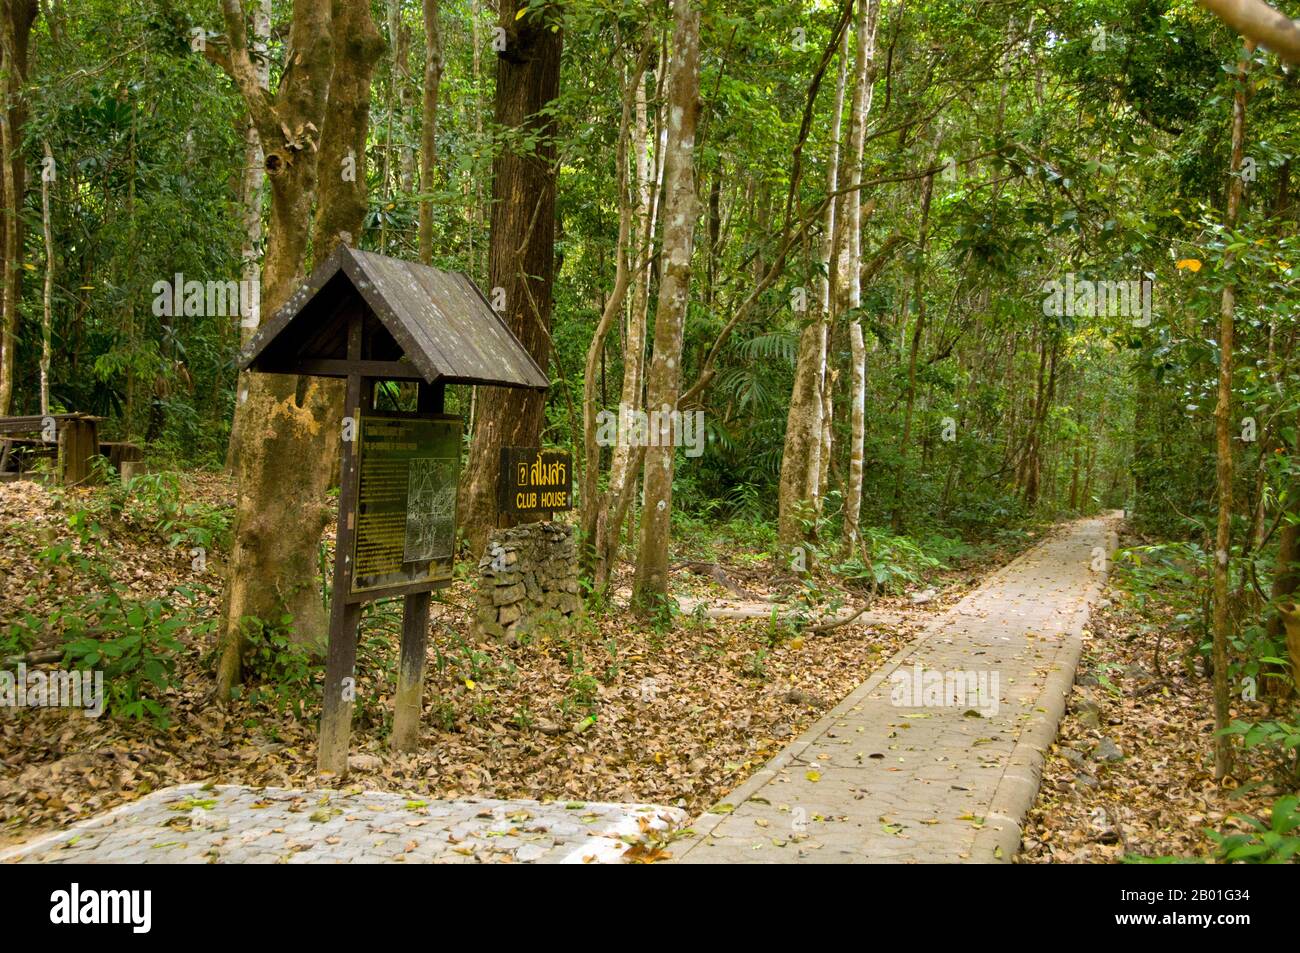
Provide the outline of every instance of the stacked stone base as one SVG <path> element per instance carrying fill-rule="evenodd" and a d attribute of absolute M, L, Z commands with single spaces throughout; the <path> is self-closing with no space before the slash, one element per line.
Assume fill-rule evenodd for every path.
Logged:
<path fill-rule="evenodd" d="M 566 627 L 581 610 L 573 525 L 544 521 L 494 531 L 478 564 L 476 629 L 479 633 L 493 638 L 515 640 L 541 622 Z"/>

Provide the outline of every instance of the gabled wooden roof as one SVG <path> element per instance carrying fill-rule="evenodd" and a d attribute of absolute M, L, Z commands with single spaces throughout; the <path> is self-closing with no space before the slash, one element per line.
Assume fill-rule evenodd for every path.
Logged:
<path fill-rule="evenodd" d="M 347 376 L 347 320 L 358 302 L 364 304 L 361 373 L 392 379 L 423 379 L 428 382 L 479 384 L 545 390 L 550 381 L 468 276 L 340 245 L 250 340 L 238 359 L 238 368 L 264 372 Z"/>

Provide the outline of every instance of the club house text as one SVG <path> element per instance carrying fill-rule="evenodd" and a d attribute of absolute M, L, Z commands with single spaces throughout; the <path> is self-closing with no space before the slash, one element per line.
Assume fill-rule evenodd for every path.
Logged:
<path fill-rule="evenodd" d="M 521 488 L 515 492 L 515 506 L 519 509 L 564 509 L 569 507 L 569 480 L 566 462 L 561 459 L 546 461 L 540 452 L 533 461 L 521 461 L 517 463 L 516 484 Z"/>

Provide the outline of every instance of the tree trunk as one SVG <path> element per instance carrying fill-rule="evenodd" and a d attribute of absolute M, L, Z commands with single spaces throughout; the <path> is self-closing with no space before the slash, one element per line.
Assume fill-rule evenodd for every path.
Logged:
<path fill-rule="evenodd" d="M 844 500 L 843 539 L 849 552 L 853 552 L 858 539 L 863 487 L 865 456 L 866 347 L 858 309 L 861 304 L 862 280 L 862 262 L 861 243 L 863 196 L 857 191 L 851 191 L 842 199 L 849 213 L 841 226 L 843 232 L 837 266 L 837 294 L 853 317 L 849 328 L 852 368 L 851 376 L 849 470 Z M 860 11 L 857 44 L 858 67 L 850 134 L 849 169 L 849 184 L 855 187 L 861 184 L 866 122 L 872 102 L 876 72 L 875 55 L 880 1 L 868 0 L 866 11 Z"/>
<path fill-rule="evenodd" d="M 1276 566 L 1270 594 L 1274 612 L 1270 614 L 1267 624 L 1268 635 L 1274 639 L 1285 638 L 1292 665 L 1292 691 L 1300 693 L 1300 613 L 1296 605 L 1296 595 L 1300 590 L 1300 480 L 1293 480 L 1289 483 L 1283 504 L 1284 510 L 1276 561 Z"/>
<path fill-rule="evenodd" d="M 616 263 L 615 280 L 587 353 L 584 374 L 584 460 L 582 489 L 582 560 L 584 573 L 594 577 L 601 550 L 602 516 L 606 510 L 606 496 L 599 491 L 600 448 L 597 442 L 597 412 L 604 402 L 597 397 L 597 364 L 603 358 L 607 336 L 615 320 L 622 312 L 632 268 L 629 259 L 640 255 L 633 238 L 634 201 L 627 193 L 627 149 L 637 89 L 643 82 L 644 71 L 652 48 L 646 43 L 637 59 L 625 87 L 616 153 L 616 186 L 619 209 L 619 227 L 615 251 Z"/>
<path fill-rule="evenodd" d="M 647 98 L 643 79 L 636 87 L 634 151 L 636 159 L 637 193 L 636 227 L 638 235 L 634 279 L 623 349 L 623 376 L 619 410 L 631 413 L 643 409 L 645 346 L 652 264 L 649 259 L 656 223 L 654 203 L 657 186 L 656 161 L 648 146 L 649 127 Z M 620 441 L 614 450 L 608 482 L 609 503 L 595 567 L 597 588 L 604 588 L 613 572 L 618 555 L 625 515 L 633 493 L 639 466 L 633 467 L 633 458 L 641 459 L 627 441 Z M 647 25 L 646 43 L 654 42 L 653 25 Z"/>
<path fill-rule="evenodd" d="M 222 0 L 231 47 L 230 69 L 257 125 L 271 188 L 271 215 L 263 273 L 267 308 L 276 310 L 304 279 L 309 241 L 322 257 L 340 241 L 352 242 L 361 232 L 366 206 L 364 155 L 372 72 L 384 45 L 363 0 L 302 0 L 296 6 L 289 39 L 296 68 L 285 73 L 274 99 L 261 88 L 249 55 L 243 12 L 237 0 Z M 227 697 L 241 675 L 244 628 L 249 617 L 273 622 L 288 612 L 296 640 L 320 644 L 326 635 L 326 621 L 317 572 L 321 536 L 333 506 L 325 497 L 341 438 L 342 396 L 336 380 L 257 374 L 250 376 L 248 397 L 235 411 L 242 416 L 236 470 L 238 489 L 217 680 L 218 697 Z M 313 202 L 320 195 L 313 228 Z"/>
<path fill-rule="evenodd" d="M 934 177 L 932 173 L 924 178 L 922 188 L 921 215 L 918 256 L 914 279 L 913 292 L 916 303 L 916 317 L 910 342 L 903 428 L 899 444 L 897 470 L 895 477 L 892 522 L 893 533 L 902 533 L 903 525 L 903 488 L 907 467 L 907 455 L 910 445 L 916 393 L 916 383 L 920 346 L 924 334 L 927 312 L 924 284 L 925 266 L 925 255 L 928 243 L 928 223 L 932 197 Z"/>
<path fill-rule="evenodd" d="M 40 370 L 40 411 L 43 416 L 50 413 L 49 387 L 50 383 L 52 322 L 52 297 L 55 263 L 54 246 L 50 208 L 50 184 L 56 174 L 53 156 L 48 141 L 44 141 L 43 148 L 45 161 L 42 170 L 41 178 L 42 204 L 42 221 L 46 263 L 44 278 Z"/>
<path fill-rule="evenodd" d="M 1043 368 L 1040 360 L 1040 396 L 1036 403 L 1035 411 L 1030 423 L 1030 431 L 1022 468 L 1023 499 L 1027 505 L 1034 506 L 1039 502 L 1041 486 L 1042 441 L 1046 418 L 1054 399 L 1060 342 L 1060 336 L 1053 332 L 1050 347 L 1044 340 L 1043 345 L 1047 368 L 1046 384 L 1042 380 Z"/>
<path fill-rule="evenodd" d="M 551 8 L 531 7 L 520 0 L 499 0 L 499 24 L 506 36 L 505 49 L 498 53 L 495 119 L 497 126 L 537 137 L 538 146 L 528 155 L 505 148 L 494 159 L 489 273 L 490 297 L 505 293 L 504 321 L 542 368 L 549 364 L 554 259 L 556 174 L 553 118 L 541 112 L 558 96 L 562 35 Z M 531 446 L 539 441 L 543 419 L 544 397 L 535 391 L 484 387 L 479 389 L 475 428 L 459 506 L 464 534 L 472 553 L 480 553 L 499 518 L 496 491 L 500 448 L 507 446 Z"/>
<path fill-rule="evenodd" d="M 1300 516 L 1297 512 L 1300 507 L 1300 481 L 1293 481 L 1289 487 L 1286 502 L 1286 521 L 1281 529 L 1276 561 L 1276 567 L 1270 594 L 1274 607 L 1294 605 L 1296 593 L 1300 590 Z M 1285 628 L 1282 613 L 1278 611 L 1270 615 L 1267 625 L 1268 636 L 1276 639 L 1286 634 L 1291 653 L 1293 666 L 1296 673 L 1295 688 L 1300 691 L 1300 648 L 1292 639 L 1289 630 Z"/>
<path fill-rule="evenodd" d="M 821 487 L 822 457 L 830 452 L 827 444 L 829 395 L 828 352 L 834 277 L 832 268 L 836 245 L 837 201 L 827 201 L 824 215 L 822 261 L 824 276 L 820 279 L 812 319 L 802 326 L 788 413 L 778 490 L 778 537 L 781 544 L 791 550 L 804 540 L 803 521 L 815 508 Z M 845 30 L 840 45 L 841 60 L 832 114 L 827 176 L 827 193 L 832 196 L 838 190 L 841 128 L 847 73 L 849 32 Z"/>
<path fill-rule="evenodd" d="M 1080 455 L 1082 440 L 1076 437 L 1071 448 L 1070 479 L 1070 484 L 1068 502 L 1068 507 L 1071 512 L 1076 512 L 1078 508 L 1078 496 L 1080 469 L 1081 462 Z"/>
<path fill-rule="evenodd" d="M 27 116 L 23 86 L 26 79 L 30 33 L 38 11 L 38 0 L 4 0 L 0 5 L 0 72 L 3 76 L 4 105 L 0 105 L 0 185 L 3 191 L 3 200 L 0 204 L 0 252 L 3 256 L 2 280 L 3 292 L 0 296 L 0 416 L 10 414 L 15 384 L 15 356 L 18 330 L 23 239 L 22 210 L 25 187 L 25 165 L 23 156 L 22 131 Z"/>
<path fill-rule="evenodd" d="M 818 470 L 816 481 L 816 491 L 812 496 L 815 511 L 820 519 L 824 510 L 824 497 L 829 488 L 831 468 L 834 452 L 834 385 L 839 373 L 831 364 L 833 348 L 834 323 L 828 314 L 822 323 L 821 364 L 819 379 L 821 432 L 817 456 Z"/>
<path fill-rule="evenodd" d="M 674 22 L 673 48 L 669 68 L 663 243 L 663 269 L 655 322 L 654 349 L 648 378 L 647 410 L 665 412 L 676 409 L 679 397 L 684 326 L 690 283 L 696 203 L 694 183 L 694 148 L 698 107 L 700 11 L 694 0 L 673 0 Z M 672 443 L 677 434 L 659 433 L 645 454 L 645 504 L 642 511 L 640 541 L 633 591 L 633 605 L 644 614 L 654 610 L 667 595 L 668 551 L 675 449 Z"/>
<path fill-rule="evenodd" d="M 240 314 L 240 345 L 246 345 L 261 323 L 261 245 L 263 234 L 262 214 L 263 194 L 266 177 L 263 152 L 256 124 L 250 116 L 245 131 L 244 167 L 241 185 L 241 203 L 243 220 L 244 242 L 241 254 L 243 263 L 242 278 L 257 295 L 254 314 Z M 252 9 L 250 42 L 259 86 L 264 90 L 269 88 L 270 62 L 268 52 L 271 22 L 271 0 L 260 0 Z M 228 474 L 234 474 L 240 441 L 237 428 L 244 416 L 236 412 L 228 445 L 225 468 Z M 237 400 L 241 404 L 247 397 L 250 373 L 242 370 L 238 375 L 236 388 Z"/>
<path fill-rule="evenodd" d="M 440 28 L 439 0 L 423 0 L 423 15 L 425 35 L 425 59 L 420 156 L 420 187 L 425 196 L 419 204 L 419 259 L 425 264 L 432 264 L 433 247 L 432 243 L 433 201 L 429 194 L 433 192 L 436 163 L 436 126 L 439 92 L 443 67 L 443 55 Z"/>
<path fill-rule="evenodd" d="M 1220 358 L 1217 401 L 1215 406 L 1218 510 L 1216 528 L 1213 587 L 1214 596 L 1213 639 L 1215 739 L 1214 746 L 1216 780 L 1222 780 L 1231 772 L 1233 754 L 1230 738 L 1222 734 L 1229 724 L 1228 646 L 1231 640 L 1233 626 L 1229 601 L 1233 478 L 1231 401 L 1232 395 L 1235 286 L 1230 279 L 1222 291 L 1219 334 Z M 1243 192 L 1243 183 L 1240 175 L 1244 148 L 1247 76 L 1249 59 L 1238 63 L 1236 91 L 1233 99 L 1231 172 L 1224 226 L 1229 232 L 1236 226 Z M 1230 274 L 1236 255 L 1226 251 L 1223 264 L 1224 273 Z M 1247 50 L 1253 53 L 1254 43 L 1247 42 Z"/>
<path fill-rule="evenodd" d="M 802 326 L 786 427 L 779 486 L 778 538 L 783 547 L 792 550 L 806 538 L 804 523 L 812 517 L 819 464 L 818 450 L 822 439 L 822 403 L 820 387 L 825 340 L 823 316 L 815 315 Z"/>

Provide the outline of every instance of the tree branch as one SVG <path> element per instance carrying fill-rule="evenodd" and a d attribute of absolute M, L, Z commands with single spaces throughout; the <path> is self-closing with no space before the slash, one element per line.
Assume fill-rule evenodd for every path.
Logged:
<path fill-rule="evenodd" d="M 245 101 L 252 119 L 263 142 L 273 141 L 280 130 L 274 103 L 268 91 L 261 87 L 257 69 L 250 57 L 244 11 L 240 0 L 222 0 L 222 8 L 229 40 L 228 64 L 214 60 L 227 69 Z"/>
<path fill-rule="evenodd" d="M 1266 47 L 1290 64 L 1300 63 L 1300 27 L 1289 18 L 1260 0 L 1198 0 L 1201 6 L 1213 13 L 1241 35 Z"/>

